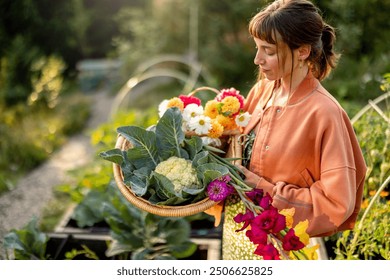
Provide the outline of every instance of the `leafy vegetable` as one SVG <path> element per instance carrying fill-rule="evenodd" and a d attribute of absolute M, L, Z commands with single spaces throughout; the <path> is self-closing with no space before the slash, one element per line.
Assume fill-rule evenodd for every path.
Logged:
<path fill-rule="evenodd" d="M 193 203 L 206 197 L 205 187 L 213 180 L 229 173 L 227 162 L 218 159 L 212 154 L 223 152 L 218 149 L 203 145 L 202 139 L 197 136 L 186 137 L 182 127 L 183 123 L 182 114 L 178 108 L 173 107 L 166 110 L 164 114 L 160 119 L 153 130 L 149 130 L 136 126 L 121 126 L 116 130 L 131 143 L 131 148 L 126 151 L 114 149 L 100 153 L 101 158 L 120 165 L 124 179 L 124 184 L 130 188 L 136 195 L 148 200 L 153 204 L 168 205 L 181 205 Z M 193 171 L 182 167 L 180 163 L 175 164 L 171 162 L 174 157 L 191 161 Z M 163 165 L 164 173 L 156 173 L 156 167 Z M 189 173 L 196 172 L 195 183 Z"/>

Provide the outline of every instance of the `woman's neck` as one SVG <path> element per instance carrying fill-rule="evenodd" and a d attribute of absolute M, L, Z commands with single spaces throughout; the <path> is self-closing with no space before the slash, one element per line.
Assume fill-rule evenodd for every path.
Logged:
<path fill-rule="evenodd" d="M 309 69 L 307 64 L 305 62 L 302 67 L 303 68 L 296 67 L 293 72 L 293 75 L 287 75 L 283 78 L 281 80 L 280 86 L 282 93 L 279 95 L 282 97 L 291 95 L 306 77 Z"/>
<path fill-rule="evenodd" d="M 289 76 L 282 79 L 277 83 L 280 84 L 275 86 L 274 91 L 271 98 L 265 107 L 274 106 L 279 106 L 283 107 L 287 104 L 289 99 L 299 85 L 305 78 L 307 76 L 308 68 L 307 64 L 303 64 L 302 68 L 296 68 L 294 72 L 293 77 Z"/>

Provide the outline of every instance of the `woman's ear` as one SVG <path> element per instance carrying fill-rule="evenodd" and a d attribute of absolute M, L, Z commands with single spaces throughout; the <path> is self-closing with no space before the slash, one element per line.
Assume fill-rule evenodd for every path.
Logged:
<path fill-rule="evenodd" d="M 298 59 L 302 61 L 306 60 L 309 56 L 311 52 L 311 46 L 309 45 L 303 45 L 298 48 Z"/>

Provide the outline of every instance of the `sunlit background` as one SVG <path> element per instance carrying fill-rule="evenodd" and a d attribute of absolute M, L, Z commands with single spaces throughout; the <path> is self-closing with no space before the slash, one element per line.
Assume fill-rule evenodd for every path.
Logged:
<path fill-rule="evenodd" d="M 117 126 L 130 123 L 142 125 L 153 124 L 156 120 L 156 105 L 166 97 L 186 93 L 199 86 L 209 86 L 217 88 L 235 87 L 245 95 L 256 79 L 257 70 L 253 62 L 255 51 L 254 44 L 247 31 L 248 20 L 268 1 L 242 0 L 110 0 L 0 0 L 0 196 L 16 190 L 19 181 L 48 160 L 75 135 L 87 134 L 95 151 L 111 148 L 115 143 Z M 368 102 L 388 93 L 389 85 L 385 83 L 385 74 L 390 72 L 390 26 L 389 22 L 390 0 L 350 0 L 324 1 L 316 0 L 316 4 L 320 7 L 327 22 L 336 27 L 338 39 L 336 47 L 342 56 L 338 67 L 324 84 L 353 118 Z M 369 169 L 364 207 L 368 207 L 369 203 L 390 173 L 388 95 L 377 102 L 381 113 L 371 107 L 367 111 L 375 113 L 363 115 L 356 124 Z M 71 180 L 53 186 L 56 200 L 43 210 L 41 229 L 51 232 L 69 206 L 81 203 L 91 189 L 104 191 L 112 182 L 110 166 L 95 156 L 90 164 L 73 171 Z M 389 186 L 384 186 L 378 200 L 382 203 L 376 206 L 383 215 L 381 224 L 372 217 L 365 218 L 371 231 L 379 227 L 379 231 L 358 235 L 366 242 L 343 253 L 348 246 L 348 237 L 335 236 L 329 240 L 328 253 L 331 257 L 390 258 L 389 248 L 381 245 L 389 243 Z M 98 118 L 93 127 L 87 125 L 93 116 Z M 100 110 L 96 111 L 96 104 L 100 99 Z M 97 217 L 96 223 L 103 221 L 104 217 Z M 33 183 L 28 191 L 35 191 Z M 3 209 L 0 214 L 6 215 L 7 211 Z"/>

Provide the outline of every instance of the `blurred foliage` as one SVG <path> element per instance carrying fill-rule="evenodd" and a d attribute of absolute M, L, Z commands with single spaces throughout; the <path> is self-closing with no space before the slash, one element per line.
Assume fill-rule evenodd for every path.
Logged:
<path fill-rule="evenodd" d="M 56 1 L 46 0 L 1 0 L 0 5 L 0 102 L 9 106 L 19 103 L 25 103 L 31 94 L 35 92 L 38 81 L 44 77 L 40 77 L 46 68 L 39 68 L 48 63 L 53 64 L 51 57 L 56 57 L 62 64 L 58 67 L 66 78 L 74 79 L 76 75 L 76 63 L 83 58 L 99 58 L 107 56 L 112 50 L 111 38 L 118 33 L 118 28 L 112 17 L 123 7 L 139 6 L 143 4 L 141 0 L 96 1 L 92 0 L 60 0 Z"/>
<path fill-rule="evenodd" d="M 175 53 L 197 57 L 206 69 L 210 71 L 218 81 L 220 87 L 234 86 L 244 92 L 252 85 L 257 75 L 257 70 L 253 63 L 255 52 L 254 45 L 247 30 L 247 25 L 251 17 L 270 0 L 258 0 L 232 1 L 227 0 L 209 1 L 204 0 L 194 1 L 167 0 L 163 1 L 150 1 L 146 3 L 158 2 L 158 6 L 146 5 L 147 9 L 122 9 L 116 18 L 119 26 L 120 36 L 115 37 L 114 42 L 118 55 L 125 60 L 125 72 L 128 77 L 139 63 L 159 54 L 166 53 Z M 316 2 L 323 12 L 324 18 L 331 24 L 336 27 L 338 38 L 336 48 L 342 55 L 339 65 L 333 73 L 323 84 L 340 100 L 357 101 L 363 104 L 370 98 L 376 97 L 379 93 L 378 88 L 382 75 L 390 70 L 388 42 L 390 38 L 389 22 L 387 18 L 390 11 L 390 1 L 368 0 L 347 0 L 327 1 L 317 0 Z M 198 14 L 197 29 L 191 29 L 191 17 L 198 7 Z M 190 45 L 191 36 L 197 36 L 197 46 Z"/>
<path fill-rule="evenodd" d="M 85 195 L 92 189 L 103 192 L 106 190 L 107 186 L 112 178 L 112 165 L 101 161 L 101 157 L 98 157 L 99 152 L 109 149 L 115 146 L 117 138 L 116 127 L 128 125 L 134 125 L 146 127 L 156 123 L 157 119 L 157 108 L 146 110 L 131 110 L 127 112 L 122 111 L 117 113 L 114 118 L 110 121 L 101 125 L 91 133 L 91 144 L 97 149 L 96 156 L 96 160 L 83 168 L 71 171 L 70 174 L 76 179 L 73 183 L 60 186 L 57 187 L 57 191 L 68 194 L 71 199 L 74 203 L 79 203 L 83 200 Z"/>
<path fill-rule="evenodd" d="M 46 252 L 46 247 L 49 237 L 44 233 L 39 230 L 38 225 L 38 220 L 35 216 L 26 226 L 18 230 L 14 229 L 5 236 L 3 244 L 5 249 L 9 249 L 13 251 L 14 259 L 19 260 L 43 260 L 47 259 Z"/>
<path fill-rule="evenodd" d="M 245 93 L 256 79 L 257 71 L 253 63 L 255 48 L 247 30 L 247 25 L 251 17 L 270 0 L 245 0 L 241 1 L 219 0 L 206 1 L 164 0 L 127 0 L 106 1 L 84 0 L 59 1 L 39 0 L 35 1 L 27 0 L 14 1 L 5 0 L 0 2 L 0 57 L 1 61 L 0 76 L 0 101 L 9 104 L 26 100 L 33 90 L 31 83 L 32 66 L 43 57 L 55 56 L 64 61 L 66 77 L 74 77 L 76 62 L 84 58 L 118 57 L 125 62 L 123 76 L 126 81 L 137 65 L 160 54 L 172 53 L 190 56 L 199 60 L 212 74 L 218 81 L 217 87 L 227 87 L 234 86 Z M 336 28 L 338 38 L 336 48 L 343 54 L 338 67 L 324 85 L 340 100 L 356 100 L 363 102 L 378 95 L 378 88 L 382 74 L 390 71 L 388 42 L 390 38 L 388 15 L 390 11 L 390 0 L 315 0 L 316 4 L 320 7 L 326 20 Z"/>
<path fill-rule="evenodd" d="M 362 208 L 357 221 L 355 228 L 335 235 L 329 238 L 329 243 L 334 244 L 334 259 L 390 259 L 390 148 L 390 103 L 390 98 L 388 90 L 390 86 L 390 74 L 385 74 L 381 88 L 387 97 L 375 105 L 382 111 L 381 115 L 372 107 L 361 116 L 354 124 L 358 139 L 367 165 L 367 169 Z"/>
<path fill-rule="evenodd" d="M 65 95 L 61 100 L 61 105 L 53 109 L 45 109 L 39 106 L 27 107 L 21 104 L 8 108 L 0 103 L 0 133 L 1 137 L 0 146 L 0 193 L 12 188 L 15 179 L 20 175 L 38 165 L 48 158 L 56 149 L 62 145 L 68 136 L 82 129 L 90 115 L 90 105 L 89 100 L 86 96 L 74 94 Z"/>
<path fill-rule="evenodd" d="M 106 189 L 103 193 L 95 190 L 90 191 L 81 205 L 85 208 L 79 221 L 87 221 L 94 213 L 90 211 L 97 211 L 110 227 L 110 232 L 113 240 L 107 242 L 108 249 L 105 253 L 107 259 L 131 259 L 135 260 L 156 259 L 154 260 L 181 259 L 191 256 L 197 250 L 197 245 L 190 240 L 190 225 L 188 221 L 182 218 L 167 218 L 154 215 L 141 211 L 127 201 L 115 186 L 108 184 Z M 19 230 L 14 229 L 6 235 L 3 242 L 4 248 L 12 252 L 13 256 L 6 255 L 8 259 L 25 260 L 38 260 L 53 259 L 54 256 L 49 255 L 47 251 L 54 249 L 48 247 L 50 237 L 39 227 L 37 218 L 33 218 L 26 226 Z M 74 259 L 79 255 L 83 255 L 88 259 L 99 259 L 93 249 L 81 244 L 82 250 L 74 248 L 65 253 L 65 259 Z"/>

